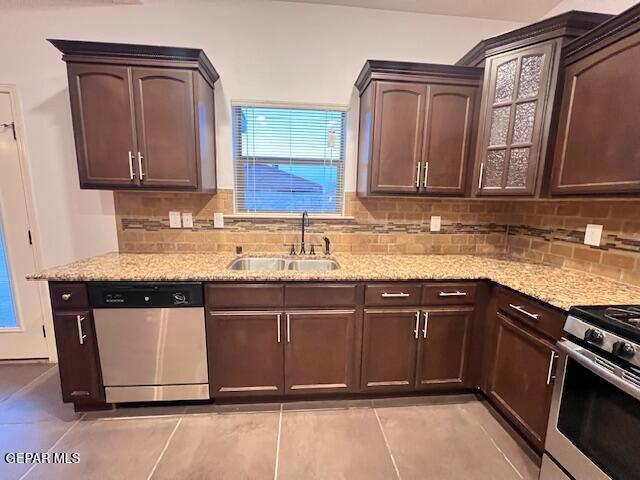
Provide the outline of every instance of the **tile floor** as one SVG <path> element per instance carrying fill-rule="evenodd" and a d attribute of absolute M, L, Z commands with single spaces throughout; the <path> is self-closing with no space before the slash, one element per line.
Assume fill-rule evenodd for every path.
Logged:
<path fill-rule="evenodd" d="M 503 479 L 508 480 L 537 479 L 538 469 L 534 457 L 484 403 L 472 395 L 272 404 L 215 406 L 209 405 L 121 408 L 106 412 L 75 414 L 71 406 L 61 403 L 57 367 L 47 364 L 0 364 L 0 479 L 173 479 L 368 479 L 447 479 Z M 5 463 L 7 452 L 78 452 L 80 463 L 30 465 Z"/>

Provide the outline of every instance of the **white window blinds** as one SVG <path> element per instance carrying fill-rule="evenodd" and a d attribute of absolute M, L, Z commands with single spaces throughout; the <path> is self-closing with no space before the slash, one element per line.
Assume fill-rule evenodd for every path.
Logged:
<path fill-rule="evenodd" d="M 346 111 L 325 109 L 273 107 L 235 105 L 232 109 L 233 127 L 234 183 L 235 207 L 237 213 L 263 212 L 268 213 L 299 213 L 306 210 L 310 213 L 333 214 L 342 214 L 343 206 Z"/>

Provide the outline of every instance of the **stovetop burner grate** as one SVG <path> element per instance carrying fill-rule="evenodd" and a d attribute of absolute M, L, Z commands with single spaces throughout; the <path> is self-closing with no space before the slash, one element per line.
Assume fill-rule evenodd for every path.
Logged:
<path fill-rule="evenodd" d="M 605 310 L 604 315 L 607 318 L 614 321 L 621 322 L 640 329 L 640 306 L 630 306 L 628 307 L 610 307 Z"/>

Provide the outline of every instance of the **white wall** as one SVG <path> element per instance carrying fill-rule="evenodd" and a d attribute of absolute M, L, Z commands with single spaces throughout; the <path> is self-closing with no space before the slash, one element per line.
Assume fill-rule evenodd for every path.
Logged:
<path fill-rule="evenodd" d="M 520 26 L 509 22 L 341 7 L 250 0 L 161 2 L 145 0 L 142 5 L 105 5 L 3 9 L 0 13 L 0 83 L 17 83 L 22 100 L 39 231 L 35 234 L 40 245 L 43 267 L 117 249 L 113 201 L 111 192 L 79 190 L 71 124 L 65 66 L 58 52 L 44 39 L 57 38 L 199 47 L 204 49 L 221 76 L 217 86 L 217 115 L 219 186 L 226 189 L 232 187 L 231 138 L 229 119 L 230 101 L 240 99 L 347 104 L 357 113 L 357 98 L 352 85 L 366 58 L 446 63 L 454 62 L 479 40 Z M 349 132 L 347 190 L 355 190 L 356 115 L 352 113 Z"/>
<path fill-rule="evenodd" d="M 547 18 L 553 16 L 572 10 L 578 10 L 596 12 L 610 14 L 618 14 L 637 3 L 637 0 L 562 0 L 558 5 L 545 14 L 543 18 Z"/>

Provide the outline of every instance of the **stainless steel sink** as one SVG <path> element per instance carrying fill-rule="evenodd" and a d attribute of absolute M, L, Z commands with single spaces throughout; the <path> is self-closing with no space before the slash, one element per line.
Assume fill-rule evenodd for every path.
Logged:
<path fill-rule="evenodd" d="M 333 260 L 327 259 L 303 259 L 299 260 L 293 260 L 289 261 L 288 268 L 289 270 L 306 271 L 326 271 L 335 270 L 339 268 L 339 264 Z"/>
<path fill-rule="evenodd" d="M 285 259 L 274 257 L 247 257 L 245 258 L 240 258 L 233 261 L 228 268 L 234 270 L 269 271 L 278 271 L 286 269 L 287 263 Z"/>
<path fill-rule="evenodd" d="M 306 271 L 327 271 L 339 269 L 339 265 L 336 261 L 329 259 L 286 259 L 275 257 L 247 257 L 235 259 L 228 268 L 232 270 L 253 271 L 281 271 L 285 270 Z"/>

